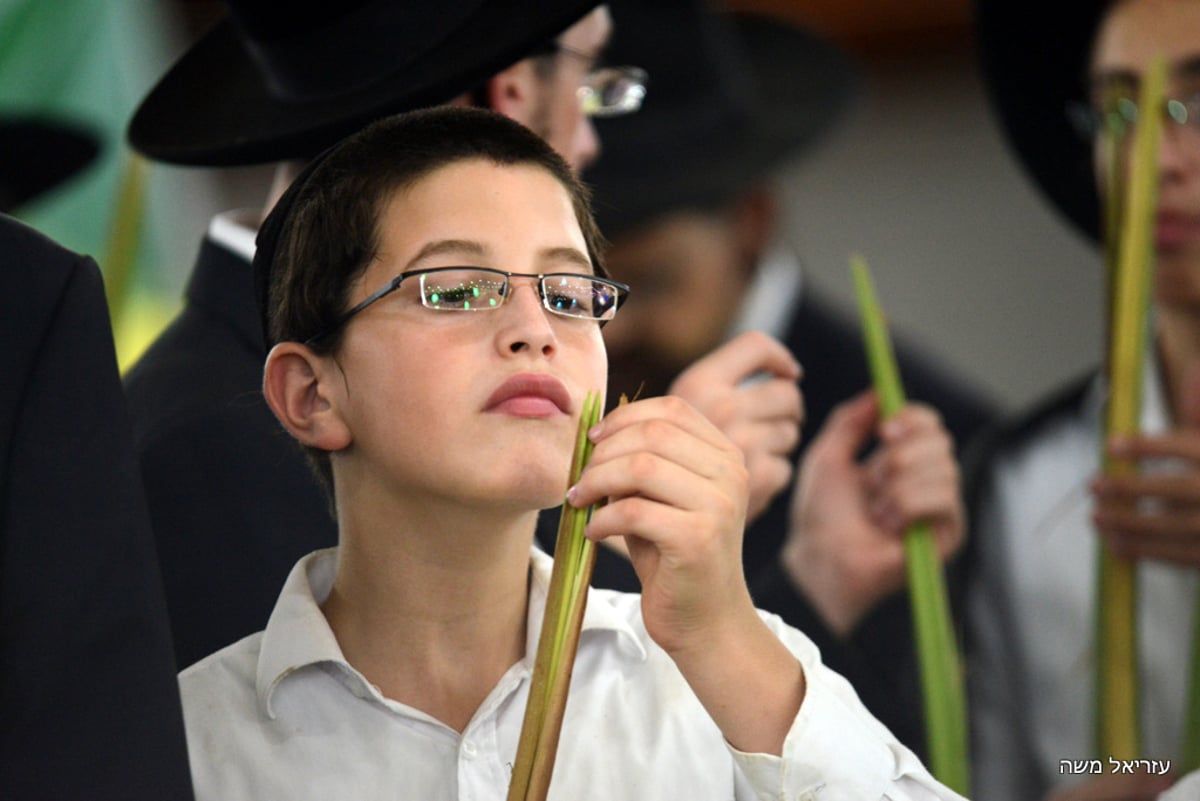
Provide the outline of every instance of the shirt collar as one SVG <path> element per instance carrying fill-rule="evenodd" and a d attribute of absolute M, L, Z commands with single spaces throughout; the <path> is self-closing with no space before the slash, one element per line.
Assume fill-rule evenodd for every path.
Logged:
<path fill-rule="evenodd" d="M 337 663 L 349 666 L 319 606 L 331 591 L 337 563 L 337 548 L 330 548 L 311 553 L 299 561 L 291 570 L 264 632 L 257 669 L 256 688 L 260 710 L 273 720 L 275 716 L 271 703 L 273 694 L 281 682 L 295 671 L 312 664 Z"/>
<path fill-rule="evenodd" d="M 791 312 L 795 307 L 801 291 L 803 271 L 799 257 L 794 249 L 782 242 L 775 242 L 761 258 L 730 333 L 730 338 L 749 330 L 761 330 L 780 340 L 786 334 Z"/>
<path fill-rule="evenodd" d="M 244 258 L 248 262 L 252 262 L 256 251 L 256 231 L 257 212 L 250 209 L 238 209 L 220 213 L 211 219 L 207 234 L 209 238 Z"/>
<path fill-rule="evenodd" d="M 337 547 L 311 553 L 299 561 L 290 572 L 263 635 L 256 674 L 256 690 L 260 711 L 273 720 L 272 698 L 279 685 L 292 674 L 310 665 L 337 664 L 348 674 L 360 676 L 347 661 L 320 607 L 331 590 L 336 570 Z M 621 605 L 638 602 L 627 594 L 592 588 L 583 618 L 580 648 L 584 648 L 588 633 L 613 632 L 618 638 L 619 647 L 628 656 L 643 662 L 648 656 L 645 647 Z M 527 619 L 526 665 L 532 670 L 546 604 L 553 559 L 535 547 L 531 555 L 530 584 Z"/>

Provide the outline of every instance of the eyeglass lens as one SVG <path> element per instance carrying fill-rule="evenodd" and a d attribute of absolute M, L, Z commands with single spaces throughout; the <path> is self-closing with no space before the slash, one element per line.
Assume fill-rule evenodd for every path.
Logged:
<path fill-rule="evenodd" d="M 1091 137 L 1104 133 L 1123 134 L 1137 123 L 1139 110 L 1135 101 L 1128 97 L 1117 97 L 1108 102 L 1102 107 L 1088 105 L 1071 109 L 1070 114 L 1073 122 L 1082 135 Z M 1164 103 L 1164 112 L 1165 118 L 1179 125 L 1200 132 L 1200 93 L 1184 100 L 1169 98 Z"/>
<path fill-rule="evenodd" d="M 584 114 L 597 117 L 608 117 L 631 113 L 640 109 L 646 93 L 645 83 L 647 77 L 645 71 L 635 67 L 604 67 L 592 71 L 585 77 L 583 86 L 579 88 L 579 97 Z"/>

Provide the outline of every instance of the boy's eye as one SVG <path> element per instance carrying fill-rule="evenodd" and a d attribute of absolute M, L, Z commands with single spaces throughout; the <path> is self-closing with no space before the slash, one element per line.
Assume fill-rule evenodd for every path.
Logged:
<path fill-rule="evenodd" d="M 434 272 L 423 275 L 421 280 L 422 294 L 422 303 L 429 308 L 447 310 L 477 310 L 497 306 L 501 299 L 501 292 L 504 281 L 490 274 L 468 268 L 464 269 Z"/>
<path fill-rule="evenodd" d="M 429 300 L 435 304 L 446 304 L 461 305 L 465 302 L 469 302 L 473 299 L 478 297 L 480 293 L 477 287 L 457 287 L 455 288 L 433 289 L 429 294 Z"/>
<path fill-rule="evenodd" d="M 552 310 L 559 311 L 570 312 L 582 310 L 586 308 L 579 298 L 570 294 L 560 293 L 548 292 L 546 296 L 546 302 Z"/>

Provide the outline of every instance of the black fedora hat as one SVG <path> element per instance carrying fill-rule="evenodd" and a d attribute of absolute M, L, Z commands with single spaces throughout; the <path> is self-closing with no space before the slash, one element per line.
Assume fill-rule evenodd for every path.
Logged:
<path fill-rule="evenodd" d="M 37 115 L 19 115 L 0 113 L 0 211 L 7 212 L 68 180 L 93 162 L 99 151 L 99 140 L 93 132 L 79 123 Z"/>
<path fill-rule="evenodd" d="M 603 147 L 601 156 L 584 177 L 594 188 L 596 216 L 606 236 L 612 237 L 673 210 L 713 208 L 766 176 L 772 169 L 814 145 L 840 117 L 854 93 L 857 73 L 846 55 L 830 43 L 786 21 L 758 14 L 715 12 L 700 0 L 646 3 L 635 0 L 609 2 L 616 31 L 607 53 L 614 63 L 637 63 L 647 70 L 653 85 L 637 115 L 596 121 Z"/>
<path fill-rule="evenodd" d="M 1088 100 L 1087 69 L 1093 39 L 1104 11 L 1112 4 L 1112 0 L 1070 0 L 1038 4 L 1008 0 L 975 0 L 975 18 L 981 74 L 990 100 L 1009 143 L 1041 191 L 1070 222 L 1092 239 L 1099 241 L 1101 216 L 1089 144 L 1074 128 L 1067 113 L 1069 104 Z"/>
<path fill-rule="evenodd" d="M 391 113 L 438 104 L 474 88 L 496 72 L 524 58 L 598 6 L 598 0 L 352 0 L 279 3 L 272 0 L 227 0 L 231 12 L 184 54 L 143 101 L 130 123 L 129 140 L 134 148 L 153 159 L 180 164 L 214 166 L 245 165 L 309 157 L 370 122 Z"/>

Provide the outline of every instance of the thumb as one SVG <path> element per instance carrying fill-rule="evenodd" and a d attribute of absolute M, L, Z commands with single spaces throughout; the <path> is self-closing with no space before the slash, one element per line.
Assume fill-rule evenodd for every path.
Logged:
<path fill-rule="evenodd" d="M 813 443 L 813 449 L 820 448 L 823 452 L 836 454 L 846 461 L 852 461 L 867 444 L 871 438 L 879 421 L 879 406 L 874 390 L 867 390 L 852 398 L 838 405 L 829 417 Z"/>

